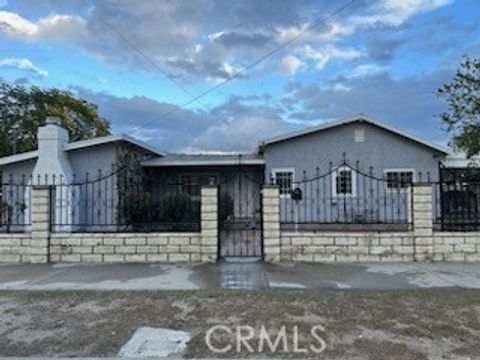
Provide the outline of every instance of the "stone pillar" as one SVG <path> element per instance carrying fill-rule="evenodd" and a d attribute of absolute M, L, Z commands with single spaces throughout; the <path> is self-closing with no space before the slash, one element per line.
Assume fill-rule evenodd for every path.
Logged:
<path fill-rule="evenodd" d="M 202 240 L 201 253 L 201 262 L 215 262 L 218 257 L 218 243 L 219 239 L 218 234 L 218 190 L 217 186 L 202 186 L 201 191 L 201 236 Z"/>
<path fill-rule="evenodd" d="M 432 184 L 414 184 L 411 197 L 413 202 L 411 207 L 412 211 L 412 221 L 414 240 L 414 260 L 423 261 L 433 259 L 433 226 L 432 203 Z"/>
<path fill-rule="evenodd" d="M 50 186 L 34 186 L 32 193 L 32 207 L 31 211 L 32 215 L 30 252 L 30 263 L 47 263 L 49 259 L 49 248 L 50 226 Z"/>
<path fill-rule="evenodd" d="M 263 222 L 263 244 L 264 260 L 267 262 L 280 262 L 280 256 L 280 200 L 279 187 L 276 185 L 264 185 L 262 189 L 262 200 Z"/>

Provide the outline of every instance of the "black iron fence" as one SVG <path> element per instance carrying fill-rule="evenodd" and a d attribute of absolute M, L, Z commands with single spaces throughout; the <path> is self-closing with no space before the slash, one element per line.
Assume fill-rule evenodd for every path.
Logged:
<path fill-rule="evenodd" d="M 22 177 L 21 179 L 13 179 L 13 177 L 4 182 L 1 182 L 0 193 L 0 232 L 25 232 L 31 224 L 31 217 L 30 213 L 31 205 L 31 182 L 31 178 Z"/>
<path fill-rule="evenodd" d="M 441 177 L 438 182 L 433 183 L 433 215 L 435 227 L 439 230 L 446 231 L 480 231 L 480 169 L 476 168 L 460 169 L 450 169 L 440 166 L 439 172 Z"/>
<path fill-rule="evenodd" d="M 283 229 L 321 230 L 343 230 L 347 228 L 351 230 L 407 230 L 409 221 L 409 186 L 418 174 L 403 172 L 386 172 L 382 178 L 376 175 L 373 168 L 369 167 L 366 171 L 361 169 L 359 162 L 352 166 L 345 161 L 339 165 L 330 164 L 328 172 L 321 174 L 318 167 L 314 174 L 302 173 L 300 179 L 293 179 L 293 174 L 283 173 L 275 174 L 274 181 L 280 186 L 280 216 Z"/>
<path fill-rule="evenodd" d="M 93 232 L 159 232 L 200 231 L 200 186 L 177 182 L 169 182 L 146 176 L 141 170 L 135 171 L 124 168 L 104 175 L 101 171 L 94 175 L 88 173 L 79 180 L 76 176 L 72 181 L 66 182 L 60 179 L 51 186 L 51 223 L 52 231 Z"/>

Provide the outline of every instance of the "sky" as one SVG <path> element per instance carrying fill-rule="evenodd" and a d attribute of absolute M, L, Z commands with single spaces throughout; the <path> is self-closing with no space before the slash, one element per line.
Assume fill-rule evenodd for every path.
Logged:
<path fill-rule="evenodd" d="M 361 113 L 442 145 L 448 144 L 448 136 L 438 117 L 445 107 L 445 101 L 435 95 L 436 89 L 452 78 L 463 56 L 479 57 L 480 50 L 480 0 L 244 0 L 240 1 L 212 0 L 151 0 L 147 1 L 127 0 L 0 0 L 0 80 L 27 86 L 55 87 L 67 90 L 98 105 L 100 114 L 111 122 L 113 132 L 133 135 L 165 151 L 188 152 L 213 152 L 254 151 L 259 141 L 280 134 Z"/>

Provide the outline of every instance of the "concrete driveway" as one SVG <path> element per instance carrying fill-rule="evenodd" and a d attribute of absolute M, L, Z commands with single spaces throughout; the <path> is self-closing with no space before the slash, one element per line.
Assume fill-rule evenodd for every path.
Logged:
<path fill-rule="evenodd" d="M 215 264 L 181 265 L 139 264 L 47 264 L 43 265 L 25 264 L 0 264 L 0 290 L 185 290 L 231 288 L 244 289 L 324 289 L 355 290 L 375 289 L 380 290 L 435 288 L 459 288 L 480 289 L 480 263 L 377 263 L 343 264 L 298 264 L 228 263 L 222 262 Z"/>

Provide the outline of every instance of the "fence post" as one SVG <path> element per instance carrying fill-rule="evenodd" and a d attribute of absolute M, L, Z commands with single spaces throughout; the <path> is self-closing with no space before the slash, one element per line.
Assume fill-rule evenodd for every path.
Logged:
<path fill-rule="evenodd" d="M 417 261 L 433 260 L 433 225 L 432 202 L 432 184 L 414 184 L 412 190 L 412 219 L 414 242 L 414 260 Z"/>
<path fill-rule="evenodd" d="M 280 200 L 279 187 L 276 185 L 264 185 L 262 188 L 262 201 L 263 223 L 263 246 L 264 260 L 267 262 L 279 262 L 280 260 L 281 249 L 280 238 Z"/>
<path fill-rule="evenodd" d="M 201 239 L 202 243 L 201 250 L 201 262 L 216 262 L 218 255 L 218 199 L 218 187 L 214 185 L 212 186 L 201 186 Z"/>
<path fill-rule="evenodd" d="M 31 226 L 30 263 L 48 263 L 49 259 L 49 249 L 50 227 L 50 186 L 33 186 L 32 193 Z"/>

